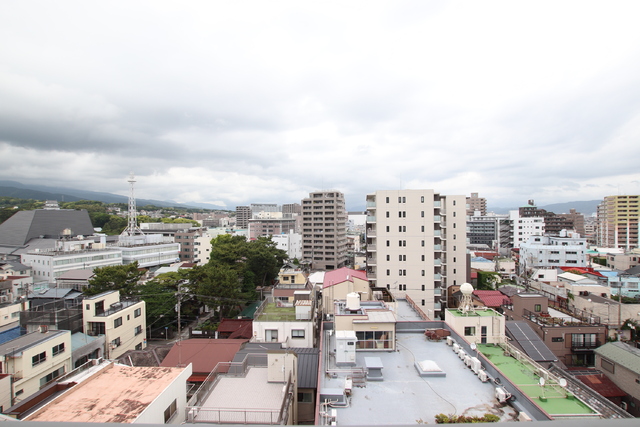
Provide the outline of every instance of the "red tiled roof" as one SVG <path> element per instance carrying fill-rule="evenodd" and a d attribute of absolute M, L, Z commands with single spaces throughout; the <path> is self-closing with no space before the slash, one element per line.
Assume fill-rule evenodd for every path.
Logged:
<path fill-rule="evenodd" d="M 505 304 L 510 304 L 511 300 L 501 292 L 496 290 L 477 290 L 472 293 L 486 306 L 489 307 L 499 307 Z"/>
<path fill-rule="evenodd" d="M 249 341 L 245 339 L 188 339 L 175 344 L 162 362 L 160 366 L 165 367 L 185 366 L 192 362 L 192 370 L 193 374 L 207 374 L 211 372 L 219 362 L 231 362 L 243 343 Z"/>
<path fill-rule="evenodd" d="M 240 338 L 250 339 L 252 336 L 252 319 L 223 319 L 219 325 L 217 330 L 221 333 L 230 333 L 229 339 L 242 339 Z"/>
<path fill-rule="evenodd" d="M 478 257 L 482 257 L 489 260 L 492 260 L 499 255 L 497 252 L 489 252 L 475 251 L 475 255 Z"/>
<path fill-rule="evenodd" d="M 578 375 L 577 378 L 585 384 L 590 387 L 603 396 L 607 398 L 614 397 L 623 397 L 627 394 L 622 390 L 614 383 L 607 377 L 603 374 L 592 374 L 590 375 Z"/>
<path fill-rule="evenodd" d="M 607 277 L 601 274 L 601 273 L 590 267 L 574 267 L 564 266 L 559 268 L 566 272 L 566 271 L 573 270 L 579 271 L 583 274 L 588 274 L 595 275 L 595 276 L 604 278 Z"/>
<path fill-rule="evenodd" d="M 356 277 L 366 281 L 368 280 L 365 272 L 361 270 L 356 270 L 345 267 L 339 269 L 326 272 L 324 277 L 323 288 L 326 288 L 347 281 L 353 282 L 353 277 Z"/>

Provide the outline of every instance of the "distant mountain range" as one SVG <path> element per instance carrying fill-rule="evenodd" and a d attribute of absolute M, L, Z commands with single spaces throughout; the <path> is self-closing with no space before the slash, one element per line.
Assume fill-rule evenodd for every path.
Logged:
<path fill-rule="evenodd" d="M 56 200 L 60 202 L 69 202 L 83 200 L 88 200 L 99 201 L 105 203 L 128 203 L 128 197 L 109 193 L 91 191 L 60 187 L 52 187 L 41 185 L 27 185 L 14 181 L 0 180 L 0 197 L 10 197 L 26 199 L 45 200 Z M 163 201 L 148 199 L 136 199 L 137 206 L 151 205 L 168 208 L 170 207 L 193 208 L 220 210 L 228 210 L 230 209 L 206 203 L 192 203 L 184 204 L 171 201 Z"/>

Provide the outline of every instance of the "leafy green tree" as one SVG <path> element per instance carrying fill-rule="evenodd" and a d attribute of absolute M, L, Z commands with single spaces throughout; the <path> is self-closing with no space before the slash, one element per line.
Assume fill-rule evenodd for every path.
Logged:
<path fill-rule="evenodd" d="M 109 235 L 117 235 L 121 233 L 127 226 L 127 220 L 128 219 L 113 215 L 110 215 L 109 220 L 103 225 L 102 230 L 105 233 Z"/>
<path fill-rule="evenodd" d="M 241 297 L 238 276 L 236 272 L 231 267 L 221 264 L 216 265 L 212 264 L 208 264 L 203 266 L 197 266 L 189 271 L 187 288 L 204 304 L 218 309 L 220 321 L 224 316 L 229 316 L 234 308 L 241 306 L 244 301 Z"/>
<path fill-rule="evenodd" d="M 477 286 L 478 290 L 495 290 L 498 283 L 500 283 L 500 276 L 498 273 L 489 271 L 478 271 L 477 277 L 477 281 L 478 285 Z"/>
<path fill-rule="evenodd" d="M 140 279 L 145 272 L 137 267 L 139 263 L 135 262 L 130 264 L 125 265 L 107 266 L 94 269 L 95 276 L 89 280 L 89 286 L 85 289 L 84 293 L 89 296 L 112 290 L 119 290 L 121 296 L 131 296 L 137 293 L 136 287 Z"/>

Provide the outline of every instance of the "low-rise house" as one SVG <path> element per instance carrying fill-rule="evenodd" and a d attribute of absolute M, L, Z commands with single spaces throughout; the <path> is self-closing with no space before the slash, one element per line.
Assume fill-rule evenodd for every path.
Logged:
<path fill-rule="evenodd" d="M 252 342 L 270 342 L 283 343 L 287 346 L 310 348 L 315 346 L 316 336 L 315 303 L 312 298 L 311 291 L 296 291 L 293 302 L 286 302 L 269 298 L 265 299 L 254 315 L 253 325 L 253 335 Z"/>
<path fill-rule="evenodd" d="M 632 346 L 619 341 L 605 344 L 595 350 L 596 358 L 596 367 L 600 370 L 619 387 L 629 395 L 623 399 L 622 408 L 636 417 L 640 417 L 640 349 L 632 347 Z"/>
<path fill-rule="evenodd" d="M 360 301 L 359 294 L 354 292 L 347 295 L 346 300 L 339 300 L 335 302 L 334 314 L 335 330 L 339 332 L 349 331 L 354 332 L 357 339 L 355 346 L 356 350 L 381 350 L 386 351 L 395 350 L 396 340 L 396 315 L 389 305 L 382 301 Z"/>
<path fill-rule="evenodd" d="M 606 255 L 606 263 L 607 267 L 617 270 L 625 271 L 629 269 L 640 265 L 640 249 L 637 248 L 627 253 L 610 253 Z"/>
<path fill-rule="evenodd" d="M 56 288 L 65 289 L 71 289 L 83 292 L 89 285 L 89 280 L 93 278 L 95 274 L 92 269 L 80 269 L 78 270 L 72 270 L 65 273 L 56 278 Z"/>
<path fill-rule="evenodd" d="M 0 361 L 3 374 L 9 374 L 13 377 L 11 394 L 12 404 L 25 398 L 37 392 L 56 378 L 71 371 L 71 332 L 63 330 L 48 330 L 44 327 L 39 331 L 30 333 L 4 343 L 0 347 Z"/>
<path fill-rule="evenodd" d="M 278 275 L 278 282 L 272 291 L 274 299 L 286 302 L 294 302 L 294 295 L 296 291 L 311 291 L 311 285 L 308 280 L 307 275 L 302 269 L 290 264 L 287 264 L 281 268 Z"/>
<path fill-rule="evenodd" d="M 119 291 L 109 291 L 90 297 L 86 297 L 82 302 L 83 314 L 84 333 L 93 336 L 104 335 L 106 343 L 105 358 L 110 359 L 116 359 L 129 350 L 141 350 L 146 347 L 146 323 L 145 302 L 134 298 L 126 299 L 120 298 Z"/>
<path fill-rule="evenodd" d="M 557 308 L 549 307 L 549 300 L 547 296 L 537 293 L 520 293 L 511 296 L 512 305 L 505 308 L 505 314 L 509 320 L 526 320 L 532 328 L 551 351 L 557 356 L 559 361 L 568 366 L 594 366 L 595 359 L 593 350 L 605 342 L 607 335 L 607 327 L 601 323 L 601 319 L 590 312 L 576 310 L 568 311 L 561 311 Z"/>

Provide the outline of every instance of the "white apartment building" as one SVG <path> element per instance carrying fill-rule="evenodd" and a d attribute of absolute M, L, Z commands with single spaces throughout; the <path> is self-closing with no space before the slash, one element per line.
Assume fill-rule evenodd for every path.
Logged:
<path fill-rule="evenodd" d="M 528 241 L 529 236 L 540 236 L 544 235 L 545 228 L 544 217 L 521 217 L 518 210 L 513 210 L 509 212 L 509 216 L 511 224 L 511 243 L 513 248 L 519 248 L 522 243 Z"/>
<path fill-rule="evenodd" d="M 410 297 L 430 318 L 439 318 L 445 301 L 447 287 L 464 283 L 467 277 L 466 244 L 466 199 L 464 195 L 448 196 L 442 195 L 431 190 L 386 190 L 367 195 L 367 209 L 368 213 L 366 242 L 367 260 L 367 276 L 374 287 L 386 287 L 398 298 Z"/>
<path fill-rule="evenodd" d="M 33 280 L 36 282 L 45 281 L 49 283 L 55 283 L 56 278 L 72 270 L 89 269 L 123 264 L 123 251 L 119 248 L 104 248 L 102 249 L 55 250 L 49 251 L 28 252 L 21 255 L 21 263 L 30 267 L 33 274 Z"/>
<path fill-rule="evenodd" d="M 564 266 L 587 267 L 587 253 L 588 248 L 586 238 L 582 238 L 576 233 L 570 233 L 570 237 L 534 236 L 530 236 L 527 241 L 520 244 L 520 258 L 525 264 L 527 269 L 537 267 L 559 267 Z"/>
<path fill-rule="evenodd" d="M 294 233 L 292 230 L 287 234 L 276 234 L 271 236 L 272 240 L 276 243 L 278 249 L 286 251 L 289 259 L 293 259 L 297 258 L 298 260 L 302 260 L 302 235 L 298 233 Z"/>

